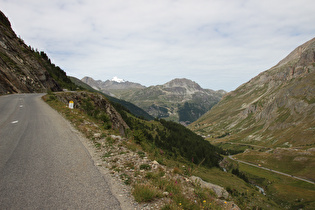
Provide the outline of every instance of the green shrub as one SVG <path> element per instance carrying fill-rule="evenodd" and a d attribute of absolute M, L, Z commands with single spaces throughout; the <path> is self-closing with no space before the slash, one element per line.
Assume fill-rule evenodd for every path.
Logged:
<path fill-rule="evenodd" d="M 152 201 L 156 198 L 161 198 L 162 196 L 162 194 L 154 187 L 150 185 L 148 185 L 138 184 L 134 186 L 134 188 L 133 193 L 132 193 L 134 197 L 137 202 L 148 202 Z"/>
<path fill-rule="evenodd" d="M 150 179 L 155 179 L 156 178 L 156 174 L 155 174 L 152 172 L 148 172 L 145 176 L 145 178 Z"/>
<path fill-rule="evenodd" d="M 145 137 L 144 133 L 140 130 L 135 130 L 133 135 L 134 137 L 135 142 L 138 144 L 139 144 L 144 141 L 145 141 Z"/>
<path fill-rule="evenodd" d="M 124 182 L 126 185 L 130 185 L 132 181 L 130 176 L 128 176 L 128 175 L 124 173 L 120 175 L 120 177 Z"/>
<path fill-rule="evenodd" d="M 99 148 L 97 149 L 101 148 L 101 144 L 99 142 L 95 142 L 94 144 L 96 148 Z"/>
<path fill-rule="evenodd" d="M 115 143 L 116 141 L 116 140 L 109 136 L 107 136 L 106 141 L 109 145 L 111 145 Z"/>
<path fill-rule="evenodd" d="M 182 170 L 177 167 L 174 167 L 173 172 L 175 174 L 182 174 Z"/>
<path fill-rule="evenodd" d="M 150 170 L 151 168 L 152 167 L 148 164 L 143 164 L 141 165 L 140 166 L 140 170 Z"/>
<path fill-rule="evenodd" d="M 135 168 L 134 163 L 130 161 L 130 162 L 125 163 L 124 166 L 127 168 L 134 169 Z"/>
<path fill-rule="evenodd" d="M 53 101 L 57 99 L 55 95 L 49 95 L 49 97 L 47 101 Z"/>
<path fill-rule="evenodd" d="M 137 150 L 137 145 L 131 142 L 128 142 L 126 145 L 127 149 L 128 149 L 134 152 Z"/>
<path fill-rule="evenodd" d="M 145 157 L 145 153 L 143 151 L 139 151 L 137 152 L 138 154 L 141 158 Z"/>

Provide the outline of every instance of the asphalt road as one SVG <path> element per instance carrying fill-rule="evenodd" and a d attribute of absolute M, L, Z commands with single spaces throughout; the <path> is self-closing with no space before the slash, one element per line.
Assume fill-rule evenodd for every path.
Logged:
<path fill-rule="evenodd" d="M 306 182 L 313 184 L 315 184 L 313 181 L 305 179 L 298 177 L 288 174 L 278 171 L 274 170 L 261 166 L 260 166 L 247 162 L 233 158 L 233 156 L 231 155 L 227 156 L 231 159 L 241 163 L 249 165 L 255 167 L 269 171 L 275 173 L 290 177 L 296 179 Z"/>
<path fill-rule="evenodd" d="M 121 209 L 118 201 L 112 194 L 106 180 L 94 165 L 92 160 L 88 152 L 80 140 L 81 137 L 72 130 L 70 125 L 54 110 L 41 100 L 42 94 L 17 94 L 13 95 L 0 96 L 0 209 L 116 209 Z"/>

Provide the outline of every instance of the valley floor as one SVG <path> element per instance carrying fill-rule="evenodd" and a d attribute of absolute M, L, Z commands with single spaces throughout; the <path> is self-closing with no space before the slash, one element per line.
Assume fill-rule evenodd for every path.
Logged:
<path fill-rule="evenodd" d="M 275 173 L 286 176 L 303 181 L 313 184 L 315 184 L 315 182 L 310 180 L 305 179 L 292 175 L 278 171 L 264 167 L 259 164 L 260 165 L 256 165 L 251 163 L 236 159 L 235 157 L 234 159 L 232 155 L 229 155 L 228 157 L 233 160 L 236 160 L 238 162 L 249 165 L 255 167 L 269 171 Z"/>

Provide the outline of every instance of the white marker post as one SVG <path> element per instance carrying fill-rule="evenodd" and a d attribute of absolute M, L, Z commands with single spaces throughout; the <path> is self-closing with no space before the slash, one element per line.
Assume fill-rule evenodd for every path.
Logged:
<path fill-rule="evenodd" d="M 74 102 L 73 101 L 69 101 L 69 108 L 72 109 L 74 108 Z"/>

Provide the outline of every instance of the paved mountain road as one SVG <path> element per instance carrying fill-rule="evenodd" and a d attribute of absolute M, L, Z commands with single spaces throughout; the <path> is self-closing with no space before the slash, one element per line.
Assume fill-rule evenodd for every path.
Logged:
<path fill-rule="evenodd" d="M 79 139 L 81 138 L 61 116 L 44 102 L 39 98 L 44 94 L 16 94 L 12 95 L 0 96 L 0 209 L 121 209 L 119 202 L 112 194 L 108 184 L 104 177 L 94 165 L 88 152 Z"/>

